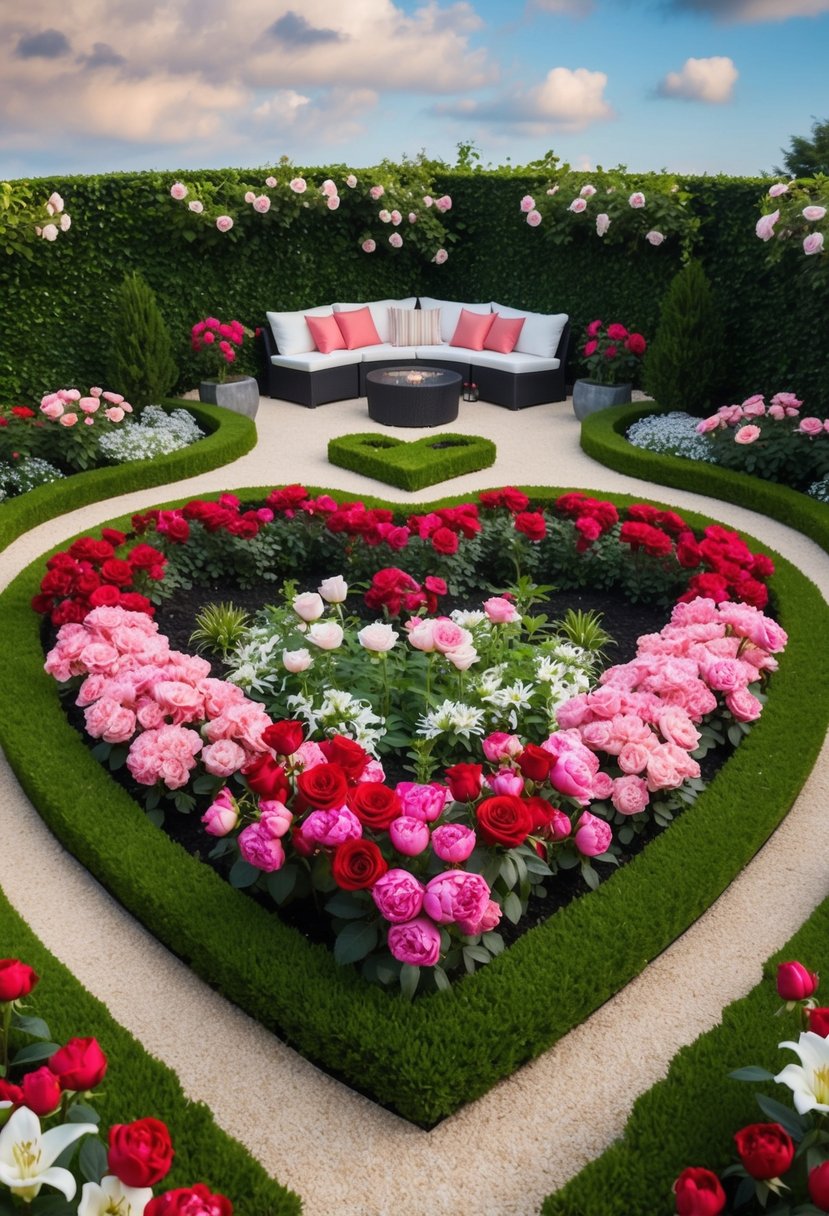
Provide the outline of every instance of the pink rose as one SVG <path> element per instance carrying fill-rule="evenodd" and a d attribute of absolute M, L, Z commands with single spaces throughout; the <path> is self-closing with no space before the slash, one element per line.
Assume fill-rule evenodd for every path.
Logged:
<path fill-rule="evenodd" d="M 614 779 L 611 801 L 615 809 L 623 815 L 630 815 L 643 812 L 649 803 L 649 794 L 646 782 L 638 776 L 632 775 L 627 775 Z"/>
<path fill-rule="evenodd" d="M 471 644 L 472 638 L 470 632 L 448 619 L 440 619 L 435 622 L 432 634 L 433 648 L 442 653 L 447 654 L 452 651 L 458 650 Z"/>
<path fill-rule="evenodd" d="M 597 235 L 601 237 L 605 235 L 610 227 L 611 221 L 607 213 L 599 213 L 596 217 L 596 229 Z"/>
<path fill-rule="evenodd" d="M 327 208 L 333 211 L 338 209 L 340 205 L 340 199 L 338 195 L 332 195 L 327 198 L 326 203 Z"/>
<path fill-rule="evenodd" d="M 759 718 L 762 711 L 762 703 L 745 688 L 740 688 L 726 694 L 725 702 L 728 709 L 737 721 L 750 722 Z"/>
<path fill-rule="evenodd" d="M 188 194 L 188 189 L 183 183 L 177 182 L 171 186 L 170 191 L 171 196 L 176 200 L 179 201 L 183 200 Z"/>
<path fill-rule="evenodd" d="M 460 824 L 453 823 L 439 826 L 432 832 L 432 844 L 435 854 L 442 860 L 456 865 L 467 860 L 476 846 L 476 835 L 474 830 Z"/>
<path fill-rule="evenodd" d="M 826 214 L 826 208 L 818 205 L 810 205 L 803 208 L 802 213 L 804 217 L 810 222 L 815 222 L 824 218 Z"/>
<path fill-rule="evenodd" d="M 265 185 L 269 188 L 275 188 L 278 183 L 276 178 L 272 176 L 268 176 L 265 180 Z"/>
<path fill-rule="evenodd" d="M 393 232 L 388 239 L 390 245 L 394 248 L 400 248 L 403 244 L 403 238 L 399 233 Z"/>
<path fill-rule="evenodd" d="M 503 597 L 498 596 L 490 598 L 483 602 L 483 608 L 489 621 L 494 624 L 511 623 L 521 620 L 520 615 L 513 602 Z"/>
<path fill-rule="evenodd" d="M 591 197 L 597 193 L 597 189 L 591 184 L 585 184 L 579 192 L 581 197 L 587 198 Z"/>
<path fill-rule="evenodd" d="M 582 197 L 578 197 L 573 199 L 568 208 L 568 210 L 574 213 L 581 213 L 585 211 L 587 207 L 586 201 Z"/>
<path fill-rule="evenodd" d="M 292 179 L 289 183 L 289 187 L 294 193 L 301 194 L 307 190 L 307 184 L 304 178 L 299 177 Z"/>
<path fill-rule="evenodd" d="M 398 636 L 392 626 L 384 622 L 376 621 L 360 629 L 357 635 L 360 645 L 365 649 L 374 654 L 383 654 L 388 652 L 394 647 L 398 640 Z"/>
<path fill-rule="evenodd" d="M 756 236 L 767 242 L 774 234 L 774 226 L 780 216 L 779 209 L 771 213 L 764 215 L 757 221 L 755 228 Z"/>
<path fill-rule="evenodd" d="M 323 181 L 321 188 L 322 193 L 327 197 L 332 197 L 337 195 L 337 187 L 335 183 L 332 179 L 327 179 Z"/>
<path fill-rule="evenodd" d="M 482 748 L 487 759 L 495 764 L 519 756 L 523 750 L 523 745 L 518 736 L 501 732 L 493 732 L 482 741 Z"/>
<path fill-rule="evenodd" d="M 585 810 L 579 820 L 574 839 L 577 848 L 582 855 L 589 857 L 599 856 L 607 851 L 612 841 L 612 830 L 610 824 Z"/>
<path fill-rule="evenodd" d="M 445 212 L 452 208 L 452 200 L 450 196 L 445 195 L 437 199 L 434 204 L 440 212 Z"/>
<path fill-rule="evenodd" d="M 424 912 L 439 924 L 449 924 L 461 921 L 471 921 L 477 923 L 483 916 L 490 898 L 490 887 L 481 875 L 456 869 L 447 871 L 430 880 L 426 887 L 423 905 Z"/>
<path fill-rule="evenodd" d="M 532 211 L 535 206 L 535 201 L 533 197 L 529 195 L 525 195 L 521 200 L 519 205 L 521 211 L 526 213 Z"/>
<path fill-rule="evenodd" d="M 761 433 L 760 428 L 754 425 L 746 425 L 739 428 L 734 435 L 734 441 L 739 444 L 746 445 L 753 443 L 760 437 Z"/>
<path fill-rule="evenodd" d="M 672 706 L 665 709 L 658 717 L 657 724 L 664 739 L 690 752 L 695 750 L 699 743 L 700 735 L 687 713 L 678 706 Z"/>
<path fill-rule="evenodd" d="M 487 782 L 495 795 L 511 795 L 518 796 L 522 793 L 524 786 L 524 777 L 511 768 L 504 768 L 487 778 Z"/>
<path fill-rule="evenodd" d="M 375 185 L 370 188 L 369 193 L 371 198 L 376 201 L 384 195 L 385 191 L 383 185 Z"/>
<path fill-rule="evenodd" d="M 789 191 L 789 187 L 788 183 L 775 183 L 769 188 L 768 193 L 769 197 L 775 198 L 781 196 Z"/>
<path fill-rule="evenodd" d="M 410 815 L 404 815 L 397 818 L 390 823 L 388 830 L 390 839 L 396 850 L 406 856 L 418 856 L 428 847 L 430 839 L 430 830 L 425 822 Z"/>
<path fill-rule="evenodd" d="M 213 802 L 202 815 L 201 820 L 208 834 L 218 837 L 226 836 L 235 828 L 238 821 L 238 808 L 229 789 L 225 786 L 215 798 Z"/>
<path fill-rule="evenodd" d="M 657 247 L 663 243 L 665 239 L 664 234 L 657 230 L 650 230 L 646 235 L 645 239 L 653 246 Z"/>
<path fill-rule="evenodd" d="M 113 423 L 118 423 L 122 421 L 125 415 L 123 408 L 115 406 L 111 406 L 104 411 L 106 418 Z"/>
<path fill-rule="evenodd" d="M 811 437 L 823 432 L 823 424 L 822 420 L 814 417 L 805 417 L 800 420 L 798 427 L 799 432 Z"/>
<path fill-rule="evenodd" d="M 704 672 L 704 679 L 710 688 L 726 693 L 733 692 L 740 688 L 744 688 L 747 682 L 747 677 L 745 669 L 739 661 L 734 659 L 724 658 L 710 663 Z"/>
<path fill-rule="evenodd" d="M 415 966 L 435 966 L 440 956 L 440 932 L 436 925 L 425 916 L 419 916 L 400 925 L 393 925 L 388 932 L 388 943 L 389 949 L 394 958 L 403 963 Z"/>
<path fill-rule="evenodd" d="M 390 223 L 391 219 L 391 213 L 386 209 L 381 209 L 378 213 L 378 217 L 382 223 Z"/>
<path fill-rule="evenodd" d="M 542 215 L 536 210 L 532 210 L 527 214 L 526 219 L 527 224 L 532 227 L 536 227 L 540 225 L 542 221 Z"/>
<path fill-rule="evenodd" d="M 73 412 L 68 412 L 61 415 L 58 420 L 62 426 L 69 428 L 75 425 L 78 421 L 78 415 Z"/>
<path fill-rule="evenodd" d="M 653 750 L 649 755 L 646 773 L 647 786 L 652 793 L 660 790 L 677 788 L 682 783 L 683 778 L 676 766 L 674 754 L 668 750 L 670 745 L 664 744 Z"/>
<path fill-rule="evenodd" d="M 639 209 L 644 207 L 646 202 L 644 193 L 638 191 L 630 194 L 628 201 L 630 206 L 635 209 Z"/>
<path fill-rule="evenodd" d="M 357 177 L 353 174 L 348 174 L 345 179 L 345 183 L 348 187 L 352 189 L 356 187 L 357 183 Z"/>
<path fill-rule="evenodd" d="M 442 264 L 447 261 L 449 254 L 444 248 L 439 248 L 436 252 L 431 260 L 437 264 Z"/>
<path fill-rule="evenodd" d="M 265 214 L 270 210 L 271 204 L 271 200 L 265 195 L 260 195 L 255 198 L 253 202 L 253 209 L 260 214 Z"/>
<path fill-rule="evenodd" d="M 336 621 L 318 621 L 311 625 L 306 634 L 306 639 L 323 650 L 333 650 L 338 648 L 343 640 L 343 629 Z"/>
<path fill-rule="evenodd" d="M 123 743 L 132 737 L 136 729 L 136 717 L 134 712 L 105 695 L 84 710 L 86 732 L 93 738 L 99 738 L 108 743 L 113 744 Z"/>
<path fill-rule="evenodd" d="M 401 924 L 412 920 L 421 913 L 425 888 L 421 882 L 407 870 L 391 868 L 376 881 L 371 893 L 375 904 L 383 917 L 392 924 Z"/>
<path fill-rule="evenodd" d="M 220 232 L 224 233 L 228 231 L 233 227 L 234 223 L 233 219 L 229 216 L 225 215 L 220 215 L 215 222 L 216 227 Z"/>
<path fill-rule="evenodd" d="M 292 825 L 294 817 L 290 810 L 281 801 L 270 799 L 260 799 L 259 803 L 260 823 L 264 830 L 271 836 L 278 838 L 284 837 Z"/>
<path fill-rule="evenodd" d="M 425 785 L 412 782 L 399 782 L 395 790 L 400 800 L 403 815 L 426 823 L 435 821 L 441 814 L 446 804 L 447 792 L 445 787 L 438 785 Z"/>
<path fill-rule="evenodd" d="M 285 852 L 279 839 L 271 835 L 261 823 L 254 823 L 243 829 L 238 838 L 240 854 L 243 860 L 267 873 L 278 871 L 285 864 Z"/>
<path fill-rule="evenodd" d="M 228 777 L 241 769 L 247 760 L 247 753 L 240 745 L 229 739 L 222 739 L 204 747 L 202 753 L 202 760 L 207 772 L 215 776 Z"/>
<path fill-rule="evenodd" d="M 373 253 L 376 248 L 376 244 L 374 240 L 369 238 L 362 242 L 361 247 L 363 252 L 368 253 Z"/>

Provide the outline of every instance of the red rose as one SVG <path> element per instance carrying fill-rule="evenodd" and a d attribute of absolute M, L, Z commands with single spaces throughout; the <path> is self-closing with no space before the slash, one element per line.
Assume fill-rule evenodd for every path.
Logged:
<path fill-rule="evenodd" d="M 302 772 L 297 779 L 298 791 L 307 804 L 315 809 L 324 810 L 339 808 L 346 803 L 348 788 L 346 774 L 340 765 L 335 763 L 324 763 Z"/>
<path fill-rule="evenodd" d="M 546 779 L 553 762 L 553 757 L 536 744 L 528 743 L 519 757 L 517 761 L 520 771 L 526 778 L 538 782 L 542 782 Z"/>
<path fill-rule="evenodd" d="M 61 1101 L 62 1089 L 59 1080 L 48 1067 L 43 1066 L 35 1071 L 25 1074 L 21 1080 L 22 1103 L 29 1108 L 32 1112 L 40 1117 L 47 1116 L 56 1110 Z"/>
<path fill-rule="evenodd" d="M 383 857 L 377 844 L 372 841 L 360 838 L 348 840 L 336 848 L 331 861 L 331 874 L 338 886 L 345 890 L 358 890 L 371 888 L 388 869 L 388 864 Z"/>
<path fill-rule="evenodd" d="M 437 529 L 431 536 L 431 543 L 436 552 L 445 555 L 449 555 L 453 554 L 458 550 L 459 544 L 458 536 L 447 527 L 443 526 Z"/>
<path fill-rule="evenodd" d="M 70 556 L 78 560 L 86 560 L 98 562 L 102 562 L 114 557 L 114 548 L 109 542 L 86 536 L 73 542 L 68 551 Z"/>
<path fill-rule="evenodd" d="M 122 531 L 110 528 L 102 528 L 102 539 L 116 548 L 125 543 L 126 539 L 126 534 Z"/>
<path fill-rule="evenodd" d="M 18 1086 L 0 1078 L 0 1102 L 10 1102 L 15 1106 L 21 1104 L 23 1099 L 22 1089 Z"/>
<path fill-rule="evenodd" d="M 819 979 L 818 975 L 807 970 L 800 962 L 794 961 L 779 963 L 777 971 L 777 988 L 778 994 L 784 1001 L 798 1001 L 812 996 L 818 987 Z"/>
<path fill-rule="evenodd" d="M 794 1145 L 790 1136 L 779 1123 L 758 1123 L 747 1126 L 736 1133 L 734 1138 L 741 1161 L 750 1176 L 757 1180 L 765 1181 L 779 1177 L 788 1170 L 794 1156 Z"/>
<path fill-rule="evenodd" d="M 116 605 L 128 611 L 140 612 L 151 617 L 155 615 L 155 607 L 151 603 L 147 597 L 135 592 L 122 592 Z M 99 594 L 97 589 L 92 595 Z"/>
<path fill-rule="evenodd" d="M 485 799 L 476 809 L 476 817 L 481 838 L 488 844 L 511 848 L 522 844 L 533 829 L 533 816 L 525 801 L 513 795 L 502 795 Z"/>
<path fill-rule="evenodd" d="M 541 512 L 523 512 L 515 515 L 515 529 L 527 537 L 530 541 L 537 542 L 543 539 L 546 534 L 546 520 Z"/>
<path fill-rule="evenodd" d="M 808 1010 L 808 1028 L 811 1032 L 819 1035 L 823 1037 L 829 1037 L 829 1008 L 823 1007 L 816 1007 Z"/>
<path fill-rule="evenodd" d="M 348 805 L 363 825 L 376 831 L 387 829 L 392 821 L 402 813 L 399 797 L 394 790 L 379 782 L 362 782 L 348 792 Z"/>
<path fill-rule="evenodd" d="M 811 1170 L 808 1176 L 808 1189 L 811 1200 L 821 1211 L 829 1212 L 829 1161 L 825 1161 Z"/>
<path fill-rule="evenodd" d="M 626 348 L 633 354 L 637 356 L 642 356 L 645 352 L 647 348 L 647 343 L 642 335 L 634 332 L 629 334 L 625 343 Z"/>
<path fill-rule="evenodd" d="M 133 568 L 128 561 L 116 558 L 110 558 L 101 565 L 101 576 L 105 581 L 122 587 L 131 584 L 133 577 Z"/>
<path fill-rule="evenodd" d="M 164 565 L 167 559 L 160 551 L 149 545 L 141 543 L 135 546 L 128 555 L 129 562 L 135 569 L 149 569 L 158 565 Z"/>
<path fill-rule="evenodd" d="M 369 755 L 364 748 L 355 741 L 345 736 L 336 735 L 320 744 L 321 749 L 329 762 L 339 765 L 344 771 L 348 781 L 357 781 L 362 774 L 369 760 Z"/>
<path fill-rule="evenodd" d="M 693 533 L 689 531 L 680 534 L 676 543 L 676 559 L 684 569 L 694 569 L 702 563 L 702 555 Z"/>
<path fill-rule="evenodd" d="M 290 756 L 302 745 L 305 727 L 303 723 L 295 720 L 283 720 L 267 727 L 262 733 L 262 741 L 278 755 Z"/>
<path fill-rule="evenodd" d="M 73 1038 L 48 1059 L 48 1066 L 57 1077 L 64 1089 L 79 1092 L 93 1089 L 103 1078 L 107 1069 L 107 1059 L 95 1038 Z"/>
<path fill-rule="evenodd" d="M 622 524 L 619 535 L 620 542 L 630 545 L 634 552 L 641 548 L 648 554 L 654 556 L 665 556 L 671 553 L 673 548 L 673 543 L 669 535 L 648 524 L 631 521 L 627 521 Z"/>
<path fill-rule="evenodd" d="M 755 554 L 750 567 L 750 572 L 756 579 L 762 579 L 770 577 L 774 572 L 775 568 L 774 563 L 771 558 L 764 554 Z"/>
<path fill-rule="evenodd" d="M 445 774 L 450 790 L 453 799 L 459 802 L 472 802 L 480 796 L 483 770 L 480 764 L 458 763 L 445 770 Z"/>
<path fill-rule="evenodd" d="M 89 604 L 91 608 L 100 607 L 113 607 L 120 604 L 120 594 L 118 588 L 113 584 L 108 583 L 95 588 L 88 596 Z"/>
<path fill-rule="evenodd" d="M 17 959 L 0 959 L 0 1002 L 6 1002 L 20 999 L 28 995 L 37 983 L 39 978 L 31 967 Z"/>
<path fill-rule="evenodd" d="M 170 1170 L 174 1154 L 168 1130 L 164 1123 L 152 1117 L 146 1117 L 125 1125 L 116 1124 L 110 1127 L 109 1133 L 108 1168 L 126 1187 L 151 1187 L 165 1177 Z"/>
<path fill-rule="evenodd" d="M 192 1187 L 175 1189 L 164 1193 L 149 1200 L 144 1210 L 144 1216 L 233 1216 L 233 1208 L 229 1199 L 222 1195 L 213 1193 L 202 1183 L 197 1183 Z"/>
<path fill-rule="evenodd" d="M 506 486 L 501 492 L 503 506 L 513 515 L 525 510 L 529 503 L 528 496 L 513 486 Z"/>
<path fill-rule="evenodd" d="M 263 753 L 242 769 L 249 788 L 261 797 L 284 802 L 290 795 L 290 786 L 286 777 L 284 768 L 280 765 L 267 753 Z"/>
<path fill-rule="evenodd" d="M 725 1193 L 716 1175 L 709 1170 L 701 1167 L 687 1167 L 677 1178 L 673 1187 L 678 1216 L 716 1216 L 724 1210 L 726 1199 Z"/>

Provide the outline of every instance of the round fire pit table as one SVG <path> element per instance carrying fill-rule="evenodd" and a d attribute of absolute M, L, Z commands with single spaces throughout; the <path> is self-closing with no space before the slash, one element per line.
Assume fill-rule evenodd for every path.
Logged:
<path fill-rule="evenodd" d="M 458 415 L 462 378 L 459 373 L 446 369 L 419 367 L 415 368 L 389 368 L 370 372 L 366 375 L 368 412 L 371 419 L 383 425 L 402 427 L 431 427 L 455 421 Z"/>

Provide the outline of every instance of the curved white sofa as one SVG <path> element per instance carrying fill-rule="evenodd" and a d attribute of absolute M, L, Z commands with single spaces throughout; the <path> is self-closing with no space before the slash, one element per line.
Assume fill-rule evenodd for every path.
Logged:
<path fill-rule="evenodd" d="M 340 303 L 290 312 L 267 312 L 267 325 L 262 328 L 265 356 L 263 392 L 268 396 L 313 407 L 331 401 L 366 395 L 365 374 L 375 369 L 419 363 L 459 371 L 464 382 L 476 383 L 481 398 L 513 410 L 565 398 L 564 370 L 570 335 L 568 314 L 541 314 L 490 303 L 464 303 L 427 297 L 348 304 Z M 326 317 L 368 307 L 381 343 L 323 353 L 317 349 L 305 317 Z M 525 318 L 515 348 L 510 353 L 451 345 L 463 309 L 477 314 L 495 312 L 506 318 Z M 396 345 L 391 340 L 391 309 L 414 309 L 419 306 L 423 310 L 439 310 L 440 342 L 426 345 Z"/>

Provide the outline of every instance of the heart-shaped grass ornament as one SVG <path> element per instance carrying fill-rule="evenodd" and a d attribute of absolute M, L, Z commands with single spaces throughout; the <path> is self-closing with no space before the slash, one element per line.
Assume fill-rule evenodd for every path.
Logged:
<path fill-rule="evenodd" d="M 358 433 L 330 439 L 328 447 L 328 458 L 330 463 L 403 489 L 412 491 L 491 466 L 496 460 L 496 445 L 483 437 L 444 432 L 407 441 L 379 433 Z"/>

